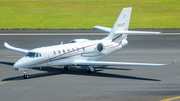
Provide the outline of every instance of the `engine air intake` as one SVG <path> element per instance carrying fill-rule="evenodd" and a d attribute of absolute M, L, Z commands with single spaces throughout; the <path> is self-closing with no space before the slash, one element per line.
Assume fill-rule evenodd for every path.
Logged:
<path fill-rule="evenodd" d="M 97 50 L 100 52 L 102 52 L 104 49 L 104 45 L 101 43 L 100 42 L 97 46 Z"/>

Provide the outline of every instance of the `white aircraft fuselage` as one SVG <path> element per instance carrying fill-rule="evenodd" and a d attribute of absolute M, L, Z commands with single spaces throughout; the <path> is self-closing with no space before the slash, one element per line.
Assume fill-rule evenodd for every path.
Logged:
<path fill-rule="evenodd" d="M 83 42 L 71 43 L 59 45 L 50 46 L 37 48 L 31 50 L 23 57 L 15 63 L 13 67 L 16 69 L 26 68 L 39 67 L 56 66 L 70 65 L 75 61 L 96 61 L 101 59 L 111 53 L 119 50 L 124 46 L 127 44 L 127 40 L 122 40 L 125 41 L 123 44 L 114 43 L 112 40 L 102 39 L 104 40 L 90 40 Z M 98 50 L 97 47 L 99 43 L 99 48 L 102 48 Z M 30 56 L 27 55 L 29 54 Z"/>

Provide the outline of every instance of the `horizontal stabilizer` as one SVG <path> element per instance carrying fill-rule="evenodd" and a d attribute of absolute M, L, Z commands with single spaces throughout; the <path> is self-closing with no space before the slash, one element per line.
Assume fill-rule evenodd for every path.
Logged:
<path fill-rule="evenodd" d="M 95 28 L 109 33 L 111 30 L 111 28 L 100 26 L 96 26 L 92 27 Z"/>
<path fill-rule="evenodd" d="M 115 34 L 158 34 L 162 32 L 155 32 L 141 31 L 116 31 Z M 110 32 L 112 28 L 105 27 L 101 26 L 95 26 L 92 28 L 95 28 L 106 32 Z"/>
<path fill-rule="evenodd" d="M 29 52 L 29 50 L 25 49 L 17 48 L 10 45 L 6 42 L 4 44 L 5 47 L 11 50 L 17 51 L 18 52 L 25 53 L 25 54 Z"/>
<path fill-rule="evenodd" d="M 116 31 L 115 34 L 158 34 L 162 32 L 153 32 L 141 31 Z"/>
<path fill-rule="evenodd" d="M 176 62 L 177 61 L 171 62 L 173 63 L 162 64 L 148 63 L 137 63 L 123 62 L 112 62 L 98 61 L 76 61 L 72 64 L 75 65 L 85 65 L 100 66 L 164 66 L 172 64 Z"/>

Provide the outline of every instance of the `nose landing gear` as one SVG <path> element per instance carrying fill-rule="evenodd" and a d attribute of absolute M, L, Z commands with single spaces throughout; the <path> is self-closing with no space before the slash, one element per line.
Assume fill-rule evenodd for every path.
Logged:
<path fill-rule="evenodd" d="M 24 73 L 24 77 L 23 75 L 24 79 L 28 79 L 29 78 L 28 73 L 27 71 L 22 72 Z"/>

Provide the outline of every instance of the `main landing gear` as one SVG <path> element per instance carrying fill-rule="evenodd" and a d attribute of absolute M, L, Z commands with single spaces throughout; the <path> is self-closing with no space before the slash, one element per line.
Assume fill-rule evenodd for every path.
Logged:
<path fill-rule="evenodd" d="M 95 71 L 94 66 L 88 66 L 87 69 L 88 72 L 93 73 Z"/>
<path fill-rule="evenodd" d="M 87 70 L 88 72 L 93 73 L 95 70 L 94 66 L 87 66 Z M 69 65 L 64 65 L 66 66 L 61 66 L 62 69 L 66 70 L 70 70 L 71 68 L 71 66 Z"/>
<path fill-rule="evenodd" d="M 24 77 L 23 75 L 24 79 L 28 79 L 29 78 L 28 73 L 27 71 L 22 72 L 24 73 Z"/>
<path fill-rule="evenodd" d="M 71 66 L 69 65 L 65 65 L 67 66 L 62 66 L 62 69 L 66 70 L 70 70 L 71 68 Z"/>

